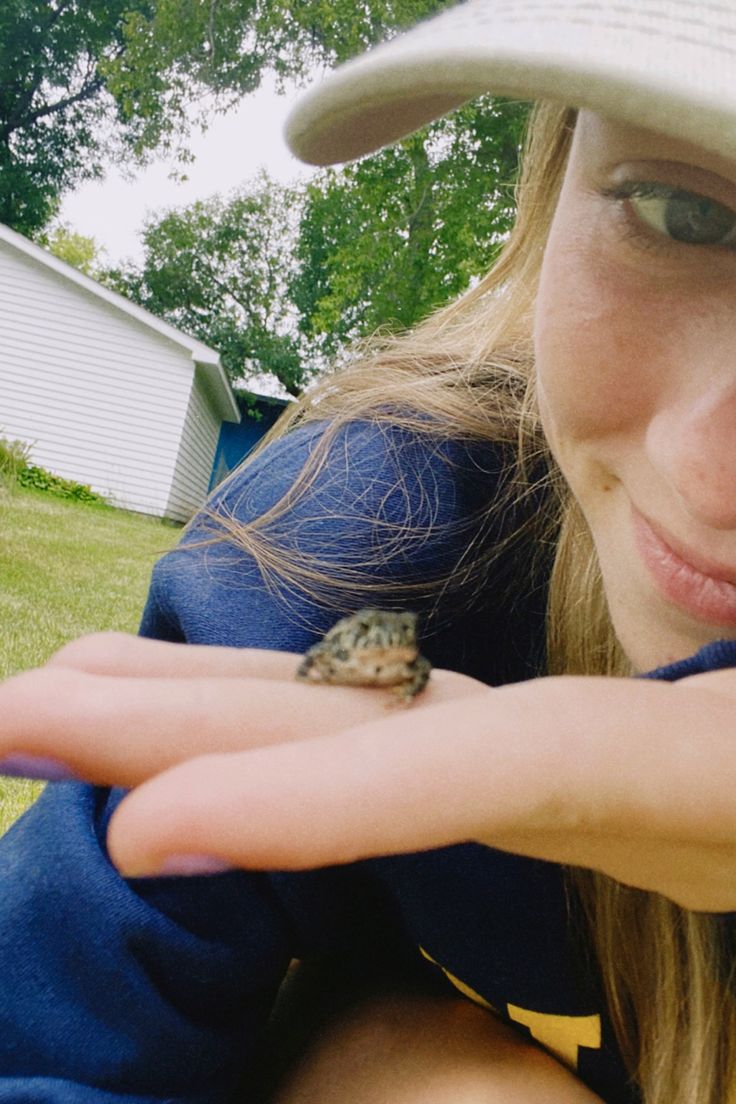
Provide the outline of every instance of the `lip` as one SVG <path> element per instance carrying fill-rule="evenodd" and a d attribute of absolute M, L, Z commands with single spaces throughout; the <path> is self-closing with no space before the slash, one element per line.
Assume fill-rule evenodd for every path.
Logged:
<path fill-rule="evenodd" d="M 736 571 L 711 562 L 689 549 L 654 524 L 632 507 L 634 532 L 637 548 L 658 591 L 666 598 L 697 619 L 711 624 L 732 627 L 736 627 Z"/>

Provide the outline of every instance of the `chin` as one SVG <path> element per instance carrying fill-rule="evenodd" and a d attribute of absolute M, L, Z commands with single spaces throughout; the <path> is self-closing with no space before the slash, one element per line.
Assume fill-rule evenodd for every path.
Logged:
<path fill-rule="evenodd" d="M 733 630 L 726 630 L 704 624 L 700 625 L 680 615 L 678 611 L 667 611 L 668 616 L 642 624 L 640 619 L 619 618 L 614 620 L 614 626 L 618 640 L 635 673 L 640 674 L 686 659 L 707 644 L 720 639 L 734 639 Z M 683 625 L 683 620 L 691 623 Z"/>

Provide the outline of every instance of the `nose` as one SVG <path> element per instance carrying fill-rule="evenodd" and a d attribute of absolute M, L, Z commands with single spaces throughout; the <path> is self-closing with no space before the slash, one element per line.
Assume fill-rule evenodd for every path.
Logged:
<path fill-rule="evenodd" d="M 651 419 L 647 428 L 646 445 L 648 457 L 658 474 L 663 477 L 692 518 L 704 525 L 716 529 L 736 529 L 736 378 L 725 382 L 721 378 L 696 396 L 682 397 L 676 404 L 657 411 Z"/>

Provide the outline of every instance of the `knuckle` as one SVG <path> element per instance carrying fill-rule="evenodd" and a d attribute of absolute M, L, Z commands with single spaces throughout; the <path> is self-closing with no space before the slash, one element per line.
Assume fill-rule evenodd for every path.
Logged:
<path fill-rule="evenodd" d="M 433 669 L 430 684 L 434 683 L 436 689 L 440 691 L 442 698 L 449 698 L 462 697 L 472 694 L 476 694 L 485 689 L 489 689 L 475 679 L 462 673 L 444 669 Z"/>

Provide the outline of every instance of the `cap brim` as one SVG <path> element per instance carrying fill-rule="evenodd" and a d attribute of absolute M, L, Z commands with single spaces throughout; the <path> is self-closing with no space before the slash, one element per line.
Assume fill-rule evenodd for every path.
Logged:
<path fill-rule="evenodd" d="M 311 164 L 326 165 L 349 161 L 390 144 L 484 93 L 529 100 L 546 99 L 592 110 L 736 157 L 736 6 L 712 27 L 712 11 L 659 0 L 641 0 L 635 13 L 622 22 L 614 6 L 604 0 L 537 0 L 533 5 L 497 0 L 469 0 L 337 69 L 299 101 L 286 122 L 286 141 L 297 157 Z"/>

